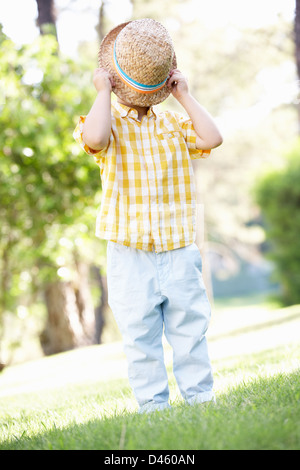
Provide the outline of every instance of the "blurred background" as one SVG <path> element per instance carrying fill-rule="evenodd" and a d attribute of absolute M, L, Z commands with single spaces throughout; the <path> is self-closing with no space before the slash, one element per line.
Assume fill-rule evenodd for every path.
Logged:
<path fill-rule="evenodd" d="M 82 152 L 72 135 L 80 114 L 87 114 L 95 96 L 91 75 L 97 66 L 97 53 L 102 38 L 114 25 L 133 19 L 150 17 L 164 23 L 174 41 L 179 68 L 188 77 L 191 92 L 214 116 L 224 137 L 224 143 L 207 159 L 195 163 L 198 186 L 199 206 L 203 207 L 204 233 L 201 218 L 198 228 L 204 260 L 206 283 L 212 303 L 238 299 L 264 298 L 271 295 L 284 305 L 300 303 L 300 160 L 299 128 L 300 18 L 297 0 L 253 0 L 249 2 L 212 0 L 75 0 L 11 0 L 0 4 L 0 203 L 1 230 L 0 249 L 0 369 L 8 365 L 90 344 L 106 343 L 121 339 L 107 303 L 106 284 L 106 243 L 94 237 L 96 215 L 101 201 L 101 183 L 98 169 L 93 160 Z M 183 112 L 171 96 L 162 106 Z"/>

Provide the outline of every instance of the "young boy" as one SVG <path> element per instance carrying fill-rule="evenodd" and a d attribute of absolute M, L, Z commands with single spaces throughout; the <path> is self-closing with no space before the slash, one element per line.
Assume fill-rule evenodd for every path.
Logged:
<path fill-rule="evenodd" d="M 96 225 L 96 235 L 107 240 L 107 274 L 109 303 L 122 334 L 128 363 L 129 380 L 138 403 L 140 413 L 168 408 L 169 391 L 162 344 L 163 328 L 167 339 L 173 350 L 173 370 L 182 396 L 190 404 L 214 400 L 213 379 L 205 335 L 210 317 L 210 308 L 202 278 L 200 253 L 195 243 L 195 188 L 191 159 L 209 156 L 210 150 L 222 144 L 222 138 L 212 118 L 190 94 L 186 79 L 177 68 L 176 57 L 170 36 L 161 24 L 151 19 L 141 19 L 117 26 L 102 41 L 99 54 L 99 68 L 95 71 L 93 81 L 98 94 L 88 116 L 81 116 L 73 136 L 86 152 L 94 157 L 101 170 L 102 190 L 102 202 Z M 188 119 L 173 112 L 162 112 L 152 107 L 165 100 L 171 92 L 188 114 Z M 111 91 L 117 96 L 117 103 L 111 103 Z"/>

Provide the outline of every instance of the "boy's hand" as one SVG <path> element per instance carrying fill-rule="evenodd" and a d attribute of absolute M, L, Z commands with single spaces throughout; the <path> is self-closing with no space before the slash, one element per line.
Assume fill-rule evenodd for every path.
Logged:
<path fill-rule="evenodd" d="M 174 69 L 170 74 L 167 84 L 171 89 L 173 95 L 183 107 L 191 119 L 196 135 L 196 148 L 202 150 L 209 150 L 218 146 L 224 141 L 214 121 L 210 115 L 190 93 L 189 91 L 187 79 L 178 69 Z"/>
<path fill-rule="evenodd" d="M 173 96 L 179 101 L 186 96 L 189 92 L 187 78 L 177 69 L 175 69 L 171 71 L 169 80 L 168 81 L 167 85 L 171 88 Z"/>
<path fill-rule="evenodd" d="M 104 68 L 97 68 L 94 72 L 93 78 L 93 82 L 97 92 L 107 89 L 111 92 L 115 84 L 112 77 L 111 76 Z"/>

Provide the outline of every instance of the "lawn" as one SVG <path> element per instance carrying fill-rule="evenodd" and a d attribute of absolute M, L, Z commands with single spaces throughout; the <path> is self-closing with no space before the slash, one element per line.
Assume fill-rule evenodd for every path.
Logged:
<path fill-rule="evenodd" d="M 169 371 L 172 409 L 149 415 L 139 415 L 126 377 L 126 363 L 120 343 L 89 347 L 13 366 L 4 370 L 0 377 L 0 450 L 17 449 L 48 450 L 52 449 L 155 450 L 249 449 L 280 449 L 291 450 L 300 448 L 300 350 L 299 343 L 300 321 L 300 306 L 278 309 L 262 303 L 255 305 L 236 306 L 228 304 L 226 308 L 216 304 L 208 336 L 215 378 L 216 404 L 188 406 L 181 401 L 171 369 L 171 351 L 166 344 L 165 351 Z"/>

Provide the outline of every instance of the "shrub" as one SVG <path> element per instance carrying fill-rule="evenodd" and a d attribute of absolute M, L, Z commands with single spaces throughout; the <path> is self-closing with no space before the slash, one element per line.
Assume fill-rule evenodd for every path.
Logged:
<path fill-rule="evenodd" d="M 268 256 L 274 262 L 275 268 L 275 276 L 282 286 L 282 299 L 285 304 L 292 304 L 300 302 L 300 139 L 287 156 L 286 163 L 283 169 L 270 171 L 259 180 L 255 187 L 256 200 L 261 208 L 264 221 L 266 236 L 269 243 L 269 251 Z"/>

